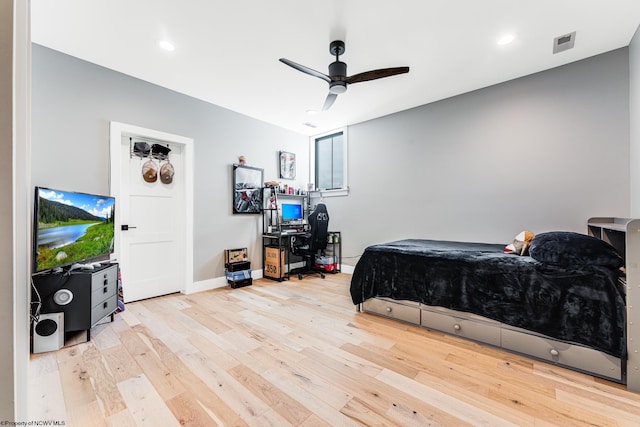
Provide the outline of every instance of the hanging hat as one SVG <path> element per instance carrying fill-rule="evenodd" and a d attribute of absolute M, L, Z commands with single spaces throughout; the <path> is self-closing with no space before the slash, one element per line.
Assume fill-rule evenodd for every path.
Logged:
<path fill-rule="evenodd" d="M 164 160 L 167 159 L 168 155 L 171 150 L 169 147 L 161 145 L 162 144 L 153 144 L 151 148 L 153 157 L 160 160 Z"/>
<path fill-rule="evenodd" d="M 171 163 L 167 161 L 167 162 L 162 165 L 160 169 L 160 178 L 163 184 L 171 184 L 175 173 L 175 169 Z"/>
<path fill-rule="evenodd" d="M 142 157 L 148 157 L 151 151 L 151 146 L 146 142 L 135 142 L 134 145 L 133 151 L 137 156 Z"/>
<path fill-rule="evenodd" d="M 142 168 L 142 172 L 143 178 L 146 182 L 152 183 L 156 181 L 157 179 L 157 169 L 155 164 L 152 160 L 148 160 L 143 164 Z"/>

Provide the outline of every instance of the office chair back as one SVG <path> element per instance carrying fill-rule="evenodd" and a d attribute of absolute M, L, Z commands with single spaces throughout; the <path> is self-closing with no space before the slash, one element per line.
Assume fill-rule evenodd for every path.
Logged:
<path fill-rule="evenodd" d="M 325 204 L 320 203 L 316 207 L 314 211 L 310 214 L 308 219 L 310 227 L 311 236 L 309 240 L 309 244 L 310 250 L 315 251 L 326 249 L 328 240 L 328 230 L 329 216 Z"/>

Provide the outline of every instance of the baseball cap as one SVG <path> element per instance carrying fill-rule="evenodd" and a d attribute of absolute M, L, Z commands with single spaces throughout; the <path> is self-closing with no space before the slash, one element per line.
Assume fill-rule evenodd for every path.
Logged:
<path fill-rule="evenodd" d="M 147 182 L 151 183 L 156 181 L 157 179 L 157 169 L 155 164 L 152 160 L 148 160 L 143 164 L 142 169 L 142 171 L 143 179 Z"/>
<path fill-rule="evenodd" d="M 162 160 L 164 160 L 168 158 L 169 153 L 171 150 L 168 146 L 164 146 L 160 144 L 153 144 L 151 147 L 152 156 L 157 159 Z"/>
<path fill-rule="evenodd" d="M 171 163 L 167 161 L 167 162 L 162 165 L 160 169 L 160 178 L 163 184 L 171 184 L 175 173 L 175 169 Z"/>

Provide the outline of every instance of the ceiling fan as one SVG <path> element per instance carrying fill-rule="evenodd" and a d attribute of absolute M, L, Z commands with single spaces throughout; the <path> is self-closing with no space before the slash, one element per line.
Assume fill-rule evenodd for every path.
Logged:
<path fill-rule="evenodd" d="M 339 56 L 345 52 L 345 42 L 337 40 L 330 43 L 329 51 L 337 59 L 329 65 L 329 75 L 327 75 L 284 58 L 278 59 L 283 63 L 293 68 L 310 75 L 322 79 L 329 83 L 329 92 L 323 106 L 323 110 L 327 110 L 332 106 L 336 99 L 338 94 L 346 92 L 348 83 L 349 84 L 378 79 L 392 76 L 409 72 L 409 67 L 398 67 L 373 70 L 353 75 L 354 76 L 347 76 L 347 64 L 339 60 Z"/>

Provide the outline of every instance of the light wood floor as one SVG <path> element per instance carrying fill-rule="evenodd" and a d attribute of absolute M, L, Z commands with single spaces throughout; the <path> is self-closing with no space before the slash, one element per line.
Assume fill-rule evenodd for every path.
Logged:
<path fill-rule="evenodd" d="M 125 312 L 116 315 L 115 321 L 97 326 L 90 342 L 63 348 L 57 352 L 33 355 L 30 364 L 30 420 L 60 420 L 68 426 L 213 426 L 356 426 L 360 425 L 443 426 L 484 425 L 562 426 L 579 425 L 601 426 L 640 425 L 640 394 L 626 391 L 623 386 L 424 329 L 362 313 L 357 313 L 348 296 L 350 275 L 340 274 L 279 283 L 267 280 L 255 280 L 253 286 L 236 289 L 221 289 L 189 295 L 178 294 L 127 304 Z"/>

